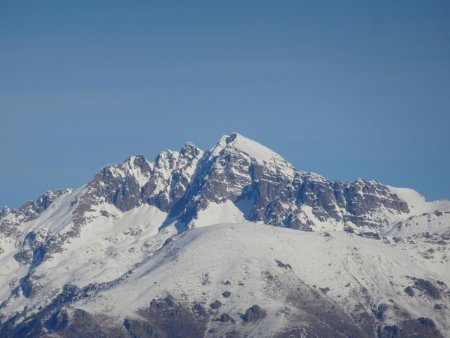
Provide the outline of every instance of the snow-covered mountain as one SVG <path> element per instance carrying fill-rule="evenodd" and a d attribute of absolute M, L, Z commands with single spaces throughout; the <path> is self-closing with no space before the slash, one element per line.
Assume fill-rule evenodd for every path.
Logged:
<path fill-rule="evenodd" d="M 414 190 L 387 186 L 377 182 L 359 179 L 352 183 L 332 182 L 317 174 L 299 171 L 279 155 L 262 145 L 235 133 L 221 138 L 215 147 L 205 152 L 188 142 L 178 151 L 163 151 L 151 163 L 142 156 L 132 156 L 122 163 L 105 167 L 87 184 L 75 190 L 67 189 L 50 191 L 16 209 L 4 208 L 0 215 L 0 337 L 200 337 L 261 337 L 450 337 L 450 206 L 450 200 L 428 202 Z"/>

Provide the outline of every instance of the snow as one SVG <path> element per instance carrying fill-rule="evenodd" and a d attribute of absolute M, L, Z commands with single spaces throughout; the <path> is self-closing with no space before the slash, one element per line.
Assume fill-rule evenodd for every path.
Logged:
<path fill-rule="evenodd" d="M 217 156 L 222 150 L 226 148 L 230 148 L 235 149 L 242 152 L 246 154 L 255 160 L 269 163 L 275 161 L 286 162 L 281 156 L 270 149 L 261 144 L 257 142 L 247 138 L 237 133 L 234 133 L 229 136 L 227 135 L 222 136 L 218 144 L 213 148 L 212 153 L 213 156 Z"/>
<path fill-rule="evenodd" d="M 315 216 L 313 212 L 313 208 L 306 205 L 302 205 L 300 209 L 300 219 L 306 223 L 308 220 L 314 223 L 313 229 L 317 231 L 318 229 L 323 231 L 327 230 L 332 231 L 342 231 L 344 227 L 344 222 L 339 222 L 333 219 L 332 220 L 322 221 Z"/>
<path fill-rule="evenodd" d="M 416 191 L 412 189 L 406 188 L 398 188 L 390 186 L 386 186 L 401 199 L 407 202 L 410 207 L 410 215 L 418 215 L 424 213 L 433 212 L 437 210 L 446 211 L 450 211 L 450 200 L 439 200 L 430 202 L 426 201 L 425 197 L 420 194 Z"/>
<path fill-rule="evenodd" d="M 85 185 L 77 189 L 66 193 L 62 195 L 57 199 L 37 218 L 22 225 L 22 239 L 31 231 L 40 231 L 44 233 L 57 233 L 61 231 L 72 223 L 72 212 L 75 208 L 75 204 L 71 203 L 85 190 Z"/>
<path fill-rule="evenodd" d="M 205 210 L 201 210 L 198 214 L 197 218 L 191 222 L 190 227 L 201 227 L 208 226 L 221 223 L 237 223 L 245 221 L 244 213 L 232 202 L 227 200 L 222 203 L 217 203 L 211 202 Z"/>
<path fill-rule="evenodd" d="M 26 274 L 27 269 L 25 266 L 21 266 L 13 257 L 16 248 L 15 246 L 15 242 L 11 239 L 0 238 L 0 248 L 3 250 L 0 253 L 0 285 L 3 285 L 0 289 L 0 300 L 6 299 L 9 295 L 14 284 L 16 274 L 21 276 Z M 10 284 L 12 281 L 12 285 Z"/>
<path fill-rule="evenodd" d="M 26 306 L 35 310 L 59 293 L 64 284 L 70 283 L 82 287 L 90 284 L 117 281 L 117 285 L 108 290 L 99 292 L 96 298 L 80 301 L 74 305 L 99 313 L 112 314 L 119 317 L 134 315 L 139 306 L 146 306 L 151 299 L 165 293 L 169 293 L 181 299 L 208 304 L 219 298 L 224 290 L 233 292 L 229 302 L 225 302 L 222 310 L 236 317 L 256 301 L 268 311 L 268 321 L 256 330 L 264 333 L 279 327 L 285 319 L 282 309 L 286 304 L 289 288 L 296 289 L 300 283 L 319 288 L 330 288 L 327 297 L 351 312 L 360 300 L 355 298 L 364 287 L 376 304 L 393 301 L 413 315 L 432 317 L 444 332 L 450 332 L 450 323 L 438 318 L 429 301 L 419 298 L 413 300 L 402 291 L 410 282 L 406 276 L 450 282 L 448 248 L 415 237 L 416 243 L 408 239 L 426 232 L 442 234 L 450 230 L 450 201 L 427 202 L 424 197 L 411 189 L 388 187 L 390 191 L 409 204 L 410 213 L 398 213 L 381 206 L 376 211 L 363 215 L 383 227 L 380 233 L 389 237 L 379 242 L 343 232 L 344 222 L 331 219 L 319 219 L 310 206 L 287 203 L 280 206 L 285 210 L 296 212 L 304 223 L 313 222 L 314 234 L 244 221 L 254 206 L 254 200 L 243 200 L 236 204 L 225 199 L 220 203 L 210 202 L 187 227 L 187 231 L 180 234 L 174 220 L 167 220 L 168 213 L 144 203 L 124 213 L 100 197 L 91 205 L 92 210 L 83 215 L 88 221 L 80 226 L 78 236 L 65 239 L 60 250 L 36 267 L 32 275 L 40 277 L 35 282 L 39 292 L 31 300 L 21 296 L 12 298 L 3 312 L 7 315 L 21 310 Z M 89 187 L 83 186 L 60 196 L 35 219 L 18 225 L 21 235 L 17 238 L 0 237 L 0 284 L 6 286 L 0 290 L 0 302 L 6 299 L 21 278 L 27 275 L 29 266 L 21 265 L 12 257 L 22 249 L 31 249 L 25 238 L 33 230 L 42 242 L 54 235 L 63 236 L 75 227 L 73 216 L 78 199 L 91 192 Z M 266 165 L 265 169 L 290 176 L 293 180 L 295 171 L 282 157 L 264 146 L 235 133 L 230 136 L 224 135 L 209 155 L 214 157 L 225 151 L 242 153 L 242 166 L 231 167 L 231 172 L 241 183 L 226 188 L 238 192 L 249 182 L 248 165 L 253 161 Z M 156 164 L 149 162 L 150 174 L 135 165 L 136 156 L 108 168 L 115 177 L 135 177 L 141 188 L 152 178 L 156 186 L 154 193 L 170 193 L 172 176 L 176 169 L 190 180 L 195 172 L 199 158 L 190 159 L 175 151 L 161 152 Z M 263 277 L 267 272 L 276 277 L 284 287 L 280 290 L 271 288 Z M 324 182 L 329 182 L 321 175 L 300 172 L 301 177 Z M 5 209 L 3 221 L 21 221 L 14 213 Z M 290 271 L 280 270 L 275 259 L 291 266 Z M 389 240 L 390 236 L 399 236 L 403 238 L 399 243 Z M 336 211 L 342 216 L 349 211 L 336 206 Z M 219 162 L 214 169 L 219 173 L 224 170 Z M 359 231 L 370 231 L 374 229 L 354 226 Z M 231 284 L 224 287 L 223 280 L 229 280 Z M 447 311 L 447 315 L 450 304 L 446 299 Z"/>
<path fill-rule="evenodd" d="M 434 234 L 443 234 L 450 231 L 450 213 L 448 212 L 440 214 L 432 213 L 427 213 L 419 215 L 415 215 L 401 222 L 396 223 L 383 234 L 391 236 L 403 237 L 405 238 L 413 236 L 427 233 Z"/>
<path fill-rule="evenodd" d="M 69 239 L 65 243 L 62 252 L 54 254 L 35 269 L 34 274 L 40 276 L 38 283 L 42 288 L 32 301 L 35 304 L 44 304 L 65 284 L 70 283 L 82 287 L 92 283 L 98 283 L 111 281 L 120 277 L 136 264 L 150 256 L 163 245 L 164 241 L 178 232 L 170 226 L 160 229 L 168 214 L 151 205 L 142 205 L 127 212 L 123 213 L 111 204 L 104 203 L 96 206 L 94 211 L 86 214 L 90 221 L 81 228 L 80 236 Z M 71 212 L 75 206 L 71 203 L 75 197 L 83 192 L 85 188 L 81 187 L 75 191 L 62 196 L 38 218 L 23 225 L 25 231 L 22 236 L 22 241 L 27 233 L 31 231 L 39 232 L 42 236 L 56 232 L 63 234 L 72 227 Z M 16 251 L 15 240 L 10 239 L 10 243 L 2 242 L 2 247 L 7 250 L 8 255 L 0 257 L 0 263 L 2 267 L 0 275 L 0 282 L 5 285 L 26 275 L 28 268 L 19 264 L 13 257 Z M 30 300 L 21 297 L 13 299 L 5 313 L 12 313 L 30 304 Z M 0 294 L 4 300 L 11 290 L 4 287 Z M 101 216 L 105 211 L 108 216 Z"/>
<path fill-rule="evenodd" d="M 417 192 L 411 189 L 405 188 L 387 187 L 401 199 L 407 202 L 410 210 L 408 214 L 402 215 L 402 217 L 397 217 L 396 221 L 390 221 L 391 227 L 389 227 L 384 231 L 385 235 L 406 237 L 426 233 L 432 233 L 441 234 L 450 230 L 450 201 L 446 200 L 441 200 L 429 202 L 421 195 Z"/>
<path fill-rule="evenodd" d="M 287 305 L 285 297 L 302 282 L 317 288 L 330 288 L 327 297 L 342 306 L 350 313 L 360 300 L 354 297 L 365 288 L 375 304 L 388 303 L 390 299 L 416 317 L 424 316 L 433 318 L 443 332 L 449 332 L 449 323 L 438 316 L 432 308 L 433 304 L 421 298 L 412 299 L 402 290 L 412 282 L 406 276 L 450 282 L 450 273 L 423 264 L 419 257 L 411 258 L 409 252 L 402 251 L 394 245 L 341 232 L 333 232 L 327 236 L 320 232 L 310 233 L 252 223 L 236 224 L 227 224 L 191 229 L 134 270 L 126 282 L 99 294 L 95 300 L 89 300 L 76 305 L 88 310 L 115 316 L 133 315 L 138 308 L 147 306 L 150 300 L 165 294 L 170 294 L 181 301 L 199 302 L 207 305 L 219 298 L 224 304 L 220 312 L 228 313 L 236 319 L 247 308 L 256 303 L 270 312 L 264 329 L 269 331 L 277 325 L 280 312 Z M 284 286 L 277 289 L 270 288 L 263 276 L 269 273 Z M 225 289 L 233 294 L 229 300 L 224 300 L 221 294 Z M 277 266 L 276 260 L 292 267 L 287 271 Z M 229 285 L 223 285 L 225 280 L 231 281 Z"/>
<path fill-rule="evenodd" d="M 133 177 L 135 177 L 140 187 L 143 187 L 149 181 L 150 177 L 148 174 L 146 175 L 142 172 L 141 168 L 137 167 L 134 163 L 136 159 L 137 156 L 131 156 L 127 162 L 126 163 L 128 171 Z M 150 167 L 150 164 L 147 160 L 147 163 Z"/>
<path fill-rule="evenodd" d="M 111 214 L 116 213 L 115 217 L 96 217 L 94 221 L 89 223 L 83 227 L 79 237 L 72 239 L 69 244 L 65 246 L 65 255 L 57 255 L 40 265 L 39 269 L 43 271 L 54 271 L 53 281 L 58 280 L 57 284 L 62 285 L 69 282 L 81 285 L 116 279 L 126 272 L 133 265 L 140 261 L 149 253 L 145 248 L 157 242 L 158 229 L 168 215 L 151 205 L 143 205 L 122 214 L 106 204 L 99 207 L 103 211 L 107 211 Z"/>
<path fill-rule="evenodd" d="M 418 214 L 430 211 L 430 205 L 421 194 L 412 189 L 406 188 L 398 188 L 390 186 L 386 186 L 401 199 L 407 202 L 410 209 L 410 214 Z"/>

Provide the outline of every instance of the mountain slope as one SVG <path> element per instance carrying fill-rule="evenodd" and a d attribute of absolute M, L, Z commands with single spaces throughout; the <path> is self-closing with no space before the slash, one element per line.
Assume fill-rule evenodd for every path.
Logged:
<path fill-rule="evenodd" d="M 436 273 L 432 266 L 423 265 L 424 259 L 400 249 L 397 244 L 378 241 L 343 232 L 325 233 L 317 232 L 309 233 L 250 223 L 238 223 L 212 226 L 189 230 L 165 245 L 152 256 L 134 267 L 115 282 L 104 285 L 98 284 L 79 289 L 76 279 L 62 289 L 43 310 L 36 310 L 36 317 L 42 316 L 43 326 L 54 314 L 65 313 L 71 321 L 79 310 L 88 313 L 92 321 L 101 327 L 106 320 L 126 337 L 127 331 L 124 322 L 145 323 L 155 331 L 165 331 L 164 318 L 155 318 L 155 311 L 173 311 L 177 325 L 189 326 L 188 321 L 194 320 L 196 327 L 187 330 L 200 330 L 205 336 L 218 336 L 229 335 L 272 336 L 303 333 L 311 336 L 332 337 L 347 336 L 370 337 L 396 330 L 407 333 L 414 327 L 428 336 L 439 336 L 450 330 L 450 291 L 443 280 L 449 281 L 449 270 L 444 274 Z M 244 314 L 255 305 L 258 309 L 251 319 Z M 71 332 L 66 326 L 61 329 L 62 336 Z"/>
<path fill-rule="evenodd" d="M 106 319 L 112 331 L 104 332 L 107 336 L 163 336 L 169 332 L 183 337 L 189 331 L 193 336 L 252 335 L 293 335 L 330 336 L 336 330 L 345 335 L 391 337 L 394 331 L 406 336 L 412 330 L 421 330 L 432 336 L 449 336 L 449 285 L 450 201 L 427 202 L 415 191 L 386 186 L 376 182 L 359 179 L 352 183 L 332 182 L 317 174 L 298 171 L 278 154 L 263 146 L 238 134 L 221 137 L 216 146 L 205 153 L 189 142 L 179 151 L 164 151 L 151 163 L 142 156 L 132 156 L 122 163 L 105 167 L 87 184 L 75 190 L 66 189 L 48 192 L 17 210 L 5 208 L 0 212 L 0 292 L 0 333 L 10 336 L 27 334 L 37 336 L 51 332 L 68 337 L 89 321 L 90 330 L 101 330 Z M 178 323 L 195 323 L 182 335 L 167 316 L 171 313 L 179 314 Z M 224 304 L 214 310 L 208 306 L 216 300 Z M 227 291 L 232 293 L 228 296 L 219 295 Z"/>

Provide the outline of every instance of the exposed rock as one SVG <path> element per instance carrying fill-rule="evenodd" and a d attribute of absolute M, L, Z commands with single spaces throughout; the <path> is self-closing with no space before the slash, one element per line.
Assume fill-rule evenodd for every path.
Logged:
<path fill-rule="evenodd" d="M 405 293 L 409 295 L 411 297 L 415 296 L 414 295 L 414 291 L 412 287 L 410 286 L 409 286 L 404 289 Z"/>
<path fill-rule="evenodd" d="M 396 325 L 385 326 L 379 330 L 378 335 L 379 338 L 407 338 L 411 337 L 442 338 L 444 337 L 440 331 L 437 328 L 433 320 L 425 317 L 421 317 L 416 319 L 406 320 Z"/>
<path fill-rule="evenodd" d="M 99 337 L 201 337 L 212 324 L 211 333 L 230 337 L 244 335 L 237 328 L 251 329 L 258 325 L 221 325 L 235 322 L 231 315 L 243 310 L 231 309 L 242 297 L 241 291 L 251 294 L 252 281 L 247 278 L 249 262 L 242 262 L 243 275 L 222 274 L 218 280 L 212 271 L 202 271 L 201 288 L 206 290 L 219 286 L 212 295 L 220 294 L 229 281 L 222 282 L 225 275 L 240 287 L 233 289 L 233 299 L 224 300 L 226 307 L 217 299 L 206 310 L 204 304 L 210 295 L 188 302 L 190 294 L 176 299 L 169 295 L 153 299 L 139 310 L 140 319 L 128 318 L 119 323 L 108 317 L 91 314 L 76 308 L 77 302 L 109 289 L 125 280 L 156 251 L 173 248 L 179 236 L 168 237 L 154 243 L 149 240 L 140 249 L 136 243 L 123 250 L 137 259 L 116 276 L 94 284 L 69 284 L 64 280 L 51 289 L 45 277 L 44 264 L 71 247 L 87 224 L 99 219 L 119 226 L 123 213 L 144 205 L 151 205 L 168 214 L 159 229 L 162 234 L 173 223 L 178 234 L 191 227 L 198 214 L 214 203 L 232 202 L 247 220 L 306 231 L 322 230 L 325 224 L 372 239 L 384 240 L 373 244 L 397 246 L 425 243 L 436 246 L 423 248 L 424 257 L 446 260 L 444 247 L 450 239 L 450 232 L 439 233 L 432 230 L 409 237 L 394 237 L 390 243 L 385 236 L 393 218 L 406 218 L 395 226 L 407 228 L 421 220 L 436 218 L 444 222 L 449 212 L 437 211 L 406 217 L 411 207 L 389 188 L 377 182 L 359 179 L 352 183 L 332 182 L 317 174 L 298 171 L 280 156 L 270 151 L 260 156 L 244 146 L 250 141 L 237 134 L 223 137 L 215 148 L 205 153 L 189 142 L 179 151 L 163 151 L 151 163 L 140 155 L 131 157 L 121 163 L 105 167 L 85 186 L 76 191 L 58 190 L 45 193 L 36 200 L 25 203 L 18 209 L 3 208 L 0 212 L 0 237 L 6 244 L 1 243 L 0 254 L 6 252 L 20 264 L 21 273 L 5 283 L 7 298 L 1 300 L 0 333 L 2 337 L 74 336 Z M 265 286 L 264 292 L 276 294 L 287 306 L 276 315 L 285 316 L 292 327 L 284 327 L 277 336 L 312 336 L 327 337 L 342 336 L 365 337 L 377 330 L 380 337 L 407 337 L 417 333 L 423 336 L 441 336 L 433 320 L 426 317 L 404 320 L 412 316 L 393 295 L 388 295 L 397 301 L 378 304 L 368 290 L 371 281 L 345 276 L 344 283 L 351 279 L 343 293 L 337 287 L 311 288 L 302 284 L 303 270 L 294 262 L 294 250 L 290 256 L 279 255 L 284 262 L 271 256 L 259 279 Z M 448 297 L 450 293 L 443 282 L 412 278 L 412 283 L 401 292 L 400 285 L 390 282 L 394 292 L 411 304 L 415 300 L 429 303 L 429 312 L 420 314 L 432 317 L 440 327 L 448 310 Z M 254 304 L 240 316 L 245 323 L 256 322 L 274 314 L 272 306 L 268 312 Z M 129 240 L 138 240 L 150 230 L 131 224 L 119 234 Z M 67 209 L 63 223 L 49 224 L 46 217 L 55 209 L 61 210 L 61 200 Z M 331 246 L 338 236 L 324 231 L 319 239 L 331 245 L 321 255 L 333 255 Z M 342 266 L 351 270 L 364 258 L 361 249 Z M 50 295 L 47 303 L 37 300 L 40 290 Z M 391 312 L 398 321 L 395 325 L 385 326 Z M 19 309 L 17 313 L 4 311 L 11 303 Z M 109 239 L 113 253 L 120 238 Z M 356 300 L 347 309 L 339 307 L 347 300 Z M 30 223 L 42 215 L 44 219 L 38 227 Z M 222 297 L 231 298 L 231 291 L 223 291 Z M 347 234 L 354 240 L 372 242 Z M 296 286 L 291 290 L 285 290 L 287 284 Z M 170 256 L 175 263 L 177 258 L 171 251 Z M 221 332 L 223 327 L 233 328 Z M 159 285 L 157 279 L 150 282 Z"/>
<path fill-rule="evenodd" d="M 435 304 L 434 306 L 434 310 L 438 310 L 438 311 L 443 309 L 443 305 L 441 304 Z"/>
<path fill-rule="evenodd" d="M 217 321 L 223 322 L 226 323 L 224 322 L 229 322 L 234 323 L 235 321 L 229 314 L 225 313 L 224 313 L 220 315 L 218 319 L 217 317 Z"/>
<path fill-rule="evenodd" d="M 145 318 L 148 322 L 153 324 L 152 327 L 158 328 L 158 332 L 162 332 L 166 334 L 170 334 L 171 337 L 201 337 L 206 328 L 206 324 L 209 319 L 207 312 L 197 306 L 199 305 L 194 305 L 195 311 L 191 312 L 191 310 L 183 305 L 176 302 L 174 298 L 169 295 L 161 299 L 153 299 L 150 303 L 149 308 L 140 310 L 139 314 Z"/>
<path fill-rule="evenodd" d="M 231 292 L 227 291 L 224 291 L 222 294 L 222 295 L 224 298 L 228 298 L 231 297 Z"/>
<path fill-rule="evenodd" d="M 206 309 L 201 304 L 197 303 L 195 303 L 192 309 L 193 313 L 197 316 L 206 317 L 208 316 L 208 313 Z"/>
<path fill-rule="evenodd" d="M 68 325 L 69 323 L 69 317 L 67 311 L 63 309 L 60 309 L 51 314 L 50 318 L 49 318 L 45 321 L 44 325 L 47 330 L 51 332 L 60 331 L 64 330 Z"/>
<path fill-rule="evenodd" d="M 275 260 L 276 263 L 280 268 L 292 270 L 292 268 L 290 264 L 286 264 L 282 262 L 279 260 Z"/>
<path fill-rule="evenodd" d="M 248 323 L 250 322 L 254 322 L 263 318 L 266 316 L 266 311 L 264 310 L 259 306 L 255 304 L 246 310 L 242 317 L 243 320 Z"/>
<path fill-rule="evenodd" d="M 157 328 L 153 327 L 152 325 L 145 321 L 140 320 L 136 320 L 127 318 L 124 321 L 123 325 L 131 337 L 136 338 L 155 338 L 164 337 L 166 336 L 163 332 L 158 332 Z"/>
<path fill-rule="evenodd" d="M 414 283 L 414 287 L 420 290 L 426 294 L 428 296 L 434 299 L 440 299 L 441 297 L 439 290 L 433 283 L 427 280 L 421 279 L 415 279 Z"/>
<path fill-rule="evenodd" d="M 326 288 L 319 288 L 319 289 L 323 294 L 327 294 L 331 289 L 328 287 L 324 287 Z"/>

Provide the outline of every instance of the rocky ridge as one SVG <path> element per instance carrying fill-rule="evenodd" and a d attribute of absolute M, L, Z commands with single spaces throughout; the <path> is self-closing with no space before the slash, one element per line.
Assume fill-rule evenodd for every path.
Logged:
<path fill-rule="evenodd" d="M 377 232 L 387 227 L 396 216 L 408 215 L 410 210 L 407 201 L 401 199 L 388 187 L 372 180 L 359 179 L 352 183 L 332 182 L 317 174 L 299 171 L 277 154 L 262 146 L 235 133 L 230 136 L 224 136 L 211 151 L 204 152 L 189 142 L 179 151 L 164 151 L 157 156 L 154 162 L 149 162 L 141 155 L 131 157 L 122 163 L 105 167 L 90 181 L 73 202 L 77 206 L 73 212 L 75 225 L 80 225 L 86 220 L 85 214 L 101 203 L 110 203 L 123 213 L 143 204 L 152 205 L 180 220 L 187 226 L 203 210 L 211 203 L 222 203 L 229 200 L 244 212 L 246 220 L 310 231 L 315 230 L 318 222 L 330 222 L 345 227 L 372 229 Z M 61 190 L 47 193 L 34 202 L 28 202 L 17 211 L 6 209 L 2 211 L 2 225 L 7 224 L 11 217 L 5 217 L 13 213 L 19 214 L 14 218 L 16 223 L 29 221 L 52 203 L 52 199 L 66 191 Z"/>
<path fill-rule="evenodd" d="M 264 146 L 235 133 L 223 136 L 215 147 L 205 152 L 190 143 L 185 144 L 180 151 L 163 151 L 150 163 L 142 155 L 132 156 L 122 163 L 106 166 L 87 184 L 75 190 L 65 189 L 47 192 L 35 201 L 28 202 L 16 210 L 5 207 L 0 213 L 0 263 L 2 267 L 2 282 L 10 287 L 0 291 L 0 330 L 14 330 L 23 318 L 35 318 L 42 326 L 37 332 L 52 332 L 53 325 L 62 325 L 70 317 L 92 315 L 80 312 L 75 316 L 63 306 L 108 291 L 126 282 L 138 268 L 191 229 L 218 223 L 238 223 L 246 221 L 330 235 L 336 231 L 343 231 L 349 235 L 383 241 L 387 245 L 412 251 L 415 258 L 431 264 L 435 273 L 444 273 L 448 258 L 446 245 L 450 242 L 450 201 L 427 202 L 413 190 L 393 188 L 372 180 L 359 179 L 352 183 L 332 182 L 317 174 L 299 171 L 279 155 Z M 264 314 L 262 321 L 268 321 L 267 311 L 256 304 L 248 304 L 248 312 L 241 308 L 243 320 Z M 204 313 L 197 325 L 212 322 L 237 322 L 236 318 L 222 315 L 215 319 Z M 129 330 L 144 330 L 145 322 L 135 323 L 128 317 Z M 429 325 L 430 329 L 437 329 L 434 321 L 424 320 L 410 325 Z M 154 323 L 151 331 L 164 336 L 165 329 Z M 381 337 L 388 322 L 382 323 L 377 334 Z M 98 274 L 92 266 L 101 266 L 104 272 Z M 348 332 L 358 332 L 362 327 L 357 325 Z M 446 327 L 445 321 L 438 321 L 438 327 Z M 412 320 L 417 317 L 407 315 L 403 320 Z M 290 263 L 277 265 L 289 269 Z M 446 299 L 439 305 L 445 310 Z M 189 308 L 183 317 L 192 315 Z M 415 283 L 412 279 L 411 286 L 420 289 Z M 203 313 L 198 306 L 194 313 Z M 343 311 L 342 316 L 350 315 L 349 311 Z M 179 296 L 172 305 L 180 303 Z M 443 286 L 440 294 L 447 294 Z M 436 277 L 433 286 L 441 279 Z"/>

